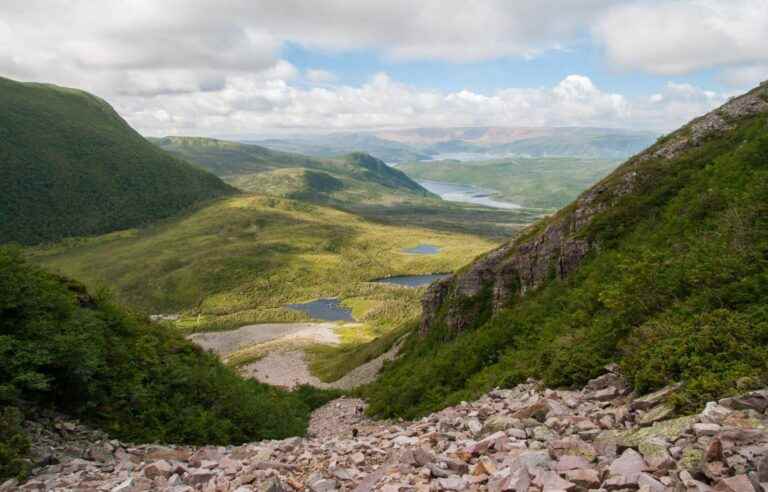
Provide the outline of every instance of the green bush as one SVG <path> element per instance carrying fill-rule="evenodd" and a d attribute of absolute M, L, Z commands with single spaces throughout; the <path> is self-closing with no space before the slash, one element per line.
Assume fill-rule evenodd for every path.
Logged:
<path fill-rule="evenodd" d="M 292 393 L 242 378 L 221 363 L 215 355 L 205 352 L 164 326 L 153 324 L 123 311 L 105 299 L 90 296 L 81 285 L 47 273 L 26 263 L 18 251 L 0 247 L 0 406 L 11 406 L 22 401 L 54 408 L 82 419 L 109 432 L 113 437 L 134 442 L 168 442 L 202 444 L 228 444 L 298 435 L 305 432 L 311 410 L 337 394 L 308 388 Z M 18 442 L 9 450 L 3 450 L 1 465 L 7 474 L 16 473 L 15 456 L 25 451 Z"/>
<path fill-rule="evenodd" d="M 2 407 L 0 410 L 0 480 L 9 477 L 23 479 L 29 471 L 29 465 L 25 457 L 29 451 L 30 445 L 29 441 L 22 427 L 22 414 L 16 407 Z"/>

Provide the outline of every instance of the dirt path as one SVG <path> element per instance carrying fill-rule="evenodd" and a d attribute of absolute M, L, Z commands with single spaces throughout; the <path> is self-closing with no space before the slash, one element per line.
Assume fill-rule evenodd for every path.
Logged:
<path fill-rule="evenodd" d="M 334 331 L 335 323 L 277 323 L 275 324 L 258 324 L 244 326 L 238 329 L 229 331 L 198 333 L 191 335 L 187 338 L 205 349 L 213 350 L 217 354 L 222 357 L 247 347 L 279 339 L 288 341 L 292 339 L 302 339 L 318 343 L 329 344 L 339 344 L 339 338 Z"/>
<path fill-rule="evenodd" d="M 339 380 L 329 383 L 323 382 L 310 373 L 305 353 L 301 351 L 272 352 L 255 362 L 246 365 L 241 368 L 241 372 L 244 376 L 253 378 L 265 383 L 292 388 L 304 384 L 308 384 L 320 388 L 350 389 L 373 381 L 386 360 L 391 360 L 395 358 L 400 347 L 399 343 L 393 346 L 389 351 L 374 359 L 354 369 Z"/>

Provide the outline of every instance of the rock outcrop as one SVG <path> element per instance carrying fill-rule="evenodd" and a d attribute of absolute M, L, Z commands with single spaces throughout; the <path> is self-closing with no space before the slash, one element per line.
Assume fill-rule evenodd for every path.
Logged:
<path fill-rule="evenodd" d="M 581 195 L 576 201 L 553 216 L 532 227 L 519 238 L 487 254 L 458 273 L 432 285 L 422 301 L 423 313 L 420 332 L 424 336 L 438 324 L 451 331 L 461 331 L 485 319 L 479 314 L 491 314 L 553 277 L 563 278 L 575 270 L 586 256 L 600 246 L 590 241 L 583 233 L 597 215 L 637 188 L 643 179 L 643 164 L 648 161 L 672 160 L 690 149 L 700 146 L 710 138 L 724 133 L 734 128 L 739 121 L 761 113 L 768 113 L 768 81 L 748 93 L 733 99 L 718 109 L 693 121 L 629 160 L 608 177 Z"/>
<path fill-rule="evenodd" d="M 19 490 L 169 491 L 180 492 L 205 491 L 391 491 L 585 491 L 589 490 L 694 491 L 761 491 L 768 486 L 768 389 L 709 403 L 699 415 L 647 419 L 666 406 L 665 400 L 675 387 L 641 398 L 633 398 L 615 367 L 609 373 L 592 381 L 582 391 L 555 391 L 541 388 L 535 381 L 509 390 L 495 390 L 474 402 L 461 404 L 412 422 L 373 422 L 362 416 L 362 400 L 337 399 L 316 412 L 310 425 L 310 437 L 260 442 L 231 447 L 182 447 L 151 445 L 133 446 L 104 438 L 92 443 L 78 455 L 42 466 L 27 483 L 5 482 L 0 491 Z"/>

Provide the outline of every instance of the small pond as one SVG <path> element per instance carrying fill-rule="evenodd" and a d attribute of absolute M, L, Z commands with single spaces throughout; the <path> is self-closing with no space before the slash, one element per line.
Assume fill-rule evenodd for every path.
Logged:
<path fill-rule="evenodd" d="M 313 319 L 327 321 L 355 321 L 351 314 L 351 310 L 342 306 L 339 299 L 331 298 L 325 298 L 305 303 L 295 304 L 289 304 L 285 307 L 305 312 Z"/>
<path fill-rule="evenodd" d="M 438 280 L 448 277 L 450 275 L 444 274 L 431 274 L 427 275 L 416 275 L 396 276 L 374 280 L 372 282 L 396 285 L 414 288 L 429 285 Z"/>
<path fill-rule="evenodd" d="M 437 246 L 429 244 L 420 244 L 416 246 L 411 248 L 404 248 L 402 251 L 409 254 L 424 255 L 432 255 L 436 254 L 440 252 L 441 248 Z"/>

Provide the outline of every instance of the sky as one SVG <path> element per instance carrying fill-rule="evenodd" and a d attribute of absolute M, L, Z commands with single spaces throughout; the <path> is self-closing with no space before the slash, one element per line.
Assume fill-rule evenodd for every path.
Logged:
<path fill-rule="evenodd" d="M 250 138 L 292 134 L 422 127 L 483 126 L 594 126 L 669 131 L 768 78 L 768 0 L 124 0 L 0 0 L 0 76 L 82 88 L 103 98 L 144 135 L 191 135 Z"/>

